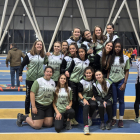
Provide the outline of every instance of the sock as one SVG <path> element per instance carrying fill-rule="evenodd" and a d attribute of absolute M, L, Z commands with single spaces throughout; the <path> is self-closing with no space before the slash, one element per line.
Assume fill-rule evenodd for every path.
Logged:
<path fill-rule="evenodd" d="M 119 120 L 123 120 L 123 116 L 121 116 L 120 115 Z"/>
<path fill-rule="evenodd" d="M 114 116 L 113 119 L 116 120 L 116 116 Z"/>
<path fill-rule="evenodd" d="M 88 127 L 88 125 L 83 126 L 86 127 Z"/>
<path fill-rule="evenodd" d="M 21 117 L 22 121 L 26 121 L 27 116 L 26 115 L 22 115 Z"/>

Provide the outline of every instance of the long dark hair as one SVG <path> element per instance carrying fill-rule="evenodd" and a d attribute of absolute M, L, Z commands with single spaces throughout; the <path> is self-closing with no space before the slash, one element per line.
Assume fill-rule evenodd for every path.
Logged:
<path fill-rule="evenodd" d="M 116 41 L 114 44 L 112 58 L 111 57 L 111 62 L 110 67 L 114 62 L 114 60 L 116 55 L 115 48 L 115 47 L 118 42 L 121 46 L 121 50 L 119 54 L 120 58 L 120 63 L 124 63 L 123 50 L 123 46 L 121 42 L 120 41 Z"/>
<path fill-rule="evenodd" d="M 110 26 L 114 29 L 114 24 L 110 23 L 108 23 L 106 27 L 109 26 Z M 112 41 L 114 34 L 114 30 L 113 33 L 111 34 L 110 35 L 110 40 L 108 41 Z"/>
<path fill-rule="evenodd" d="M 87 39 L 85 37 L 85 32 L 87 31 L 91 32 L 87 29 L 85 29 L 82 33 L 82 42 L 86 41 Z M 88 40 L 88 41 L 92 41 L 90 40 L 92 39 Z"/>
<path fill-rule="evenodd" d="M 110 67 L 110 63 L 113 52 L 113 47 L 112 45 L 112 50 L 108 53 L 110 54 L 106 54 L 106 49 L 105 48 L 108 43 L 112 43 L 113 46 L 113 42 L 109 41 L 105 44 L 105 47 L 103 47 L 102 52 L 102 63 L 101 61 L 102 65 L 102 68 L 105 68 L 106 70 Z M 108 57 L 106 60 L 107 55 Z"/>
<path fill-rule="evenodd" d="M 73 42 L 69 45 L 69 47 L 70 49 L 70 45 L 71 47 L 72 45 L 76 47 L 75 48 L 77 49 L 78 52 L 78 48 L 77 43 Z M 65 56 L 69 56 L 70 53 L 68 48 L 67 54 L 66 52 Z M 73 57 L 77 57 L 77 53 L 76 51 L 76 56 Z"/>
<path fill-rule="evenodd" d="M 84 73 L 84 75 L 86 78 L 85 74 L 87 70 L 91 70 L 92 74 L 93 72 L 92 76 L 92 80 L 95 80 L 95 74 L 94 69 L 90 66 L 89 66 L 85 68 Z"/>
<path fill-rule="evenodd" d="M 107 86 L 105 78 L 103 77 L 103 82 L 102 80 L 101 86 L 103 90 L 103 91 L 107 92 Z M 103 76 L 103 74 L 100 70 L 98 70 L 94 73 L 96 74 L 97 72 L 101 72 Z M 96 78 L 96 80 L 97 80 L 97 79 Z"/>
<path fill-rule="evenodd" d="M 79 55 L 79 50 L 82 49 L 85 51 L 85 60 L 89 59 L 88 58 L 87 50 L 83 47 L 79 48 L 78 49 L 78 58 L 81 59 Z"/>
<path fill-rule="evenodd" d="M 68 49 L 67 47 L 67 51 L 66 54 L 67 53 L 69 49 L 69 45 L 67 41 L 65 40 L 61 42 L 62 47 L 63 45 L 63 43 L 67 43 Z M 64 51 L 63 53 L 61 49 L 62 54 L 67 55 L 65 54 L 64 53 Z"/>
<path fill-rule="evenodd" d="M 57 85 L 55 92 L 54 99 L 55 104 L 58 98 L 59 91 L 61 87 L 60 80 L 61 76 L 65 76 L 66 78 L 66 82 L 64 86 L 65 89 L 68 95 L 69 102 L 70 100 L 70 95 L 68 85 L 68 80 L 65 74 L 61 74 L 59 77 Z"/>
<path fill-rule="evenodd" d="M 93 38 L 93 43 L 96 43 L 97 41 L 97 36 L 95 35 L 95 31 L 97 27 L 100 28 L 101 32 L 101 36 L 100 41 L 101 39 L 101 44 L 103 44 L 107 39 L 107 38 L 104 34 L 103 36 L 103 31 L 101 27 L 97 25 L 97 26 L 94 27 L 93 35 L 92 40 Z"/>

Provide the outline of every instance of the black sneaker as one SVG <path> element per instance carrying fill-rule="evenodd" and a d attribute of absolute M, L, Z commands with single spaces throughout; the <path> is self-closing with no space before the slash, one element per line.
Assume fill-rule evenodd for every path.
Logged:
<path fill-rule="evenodd" d="M 67 120 L 66 125 L 66 130 L 68 130 L 72 129 L 72 127 L 69 120 L 68 122 Z"/>
<path fill-rule="evenodd" d="M 18 113 L 17 117 L 17 121 L 16 122 L 17 126 L 21 127 L 22 125 L 22 118 L 21 117 L 23 114 Z"/>
<path fill-rule="evenodd" d="M 123 128 L 124 126 L 123 125 L 123 121 L 121 120 L 119 120 L 118 125 L 119 128 Z"/>
<path fill-rule="evenodd" d="M 101 122 L 100 127 L 101 130 L 105 130 L 105 126 L 104 122 Z"/>
<path fill-rule="evenodd" d="M 106 128 L 107 130 L 111 130 L 111 121 L 106 123 Z"/>

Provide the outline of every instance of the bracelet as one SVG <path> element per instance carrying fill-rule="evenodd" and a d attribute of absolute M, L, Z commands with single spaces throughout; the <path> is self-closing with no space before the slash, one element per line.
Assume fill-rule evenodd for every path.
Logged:
<path fill-rule="evenodd" d="M 86 99 L 84 98 L 80 99 L 82 100 Z"/>

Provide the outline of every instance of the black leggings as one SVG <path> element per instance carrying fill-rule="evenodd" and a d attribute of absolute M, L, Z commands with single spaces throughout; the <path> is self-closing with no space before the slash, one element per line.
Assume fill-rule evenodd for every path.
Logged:
<path fill-rule="evenodd" d="M 30 112 L 30 92 L 32 85 L 34 81 L 30 81 L 26 80 L 26 93 L 25 106 L 25 114 L 29 114 Z"/>
<path fill-rule="evenodd" d="M 108 117 L 108 121 L 111 121 L 112 119 L 112 102 L 108 100 L 109 101 L 105 101 L 107 102 L 106 106 L 106 110 Z M 104 121 L 104 117 L 105 109 L 103 103 L 104 102 L 99 102 L 98 100 L 97 104 L 98 102 L 98 108 L 101 121 Z"/>
<path fill-rule="evenodd" d="M 79 103 L 82 107 L 83 105 L 83 116 L 84 126 L 87 125 L 88 125 L 88 114 L 89 112 L 89 116 L 92 117 L 93 114 L 96 109 L 97 104 L 96 101 L 89 99 L 88 102 L 90 105 L 84 105 L 83 100 L 80 100 Z"/>
<path fill-rule="evenodd" d="M 140 89 L 139 76 L 138 79 L 137 84 L 135 84 L 136 94 L 136 99 L 134 104 L 134 108 L 136 116 L 136 118 L 139 117 L 139 111 L 140 97 Z"/>
<path fill-rule="evenodd" d="M 71 108 L 72 109 L 67 110 L 63 113 L 61 113 L 62 117 L 61 120 L 55 120 L 55 125 L 54 123 L 56 132 L 58 132 L 59 133 L 63 128 L 64 119 L 66 118 L 66 119 L 70 118 L 68 119 L 73 119 L 75 115 L 75 111 Z"/>
<path fill-rule="evenodd" d="M 78 110 L 78 104 L 79 106 L 78 101 L 78 83 L 73 83 L 75 82 L 70 81 L 70 86 L 73 92 L 72 104 L 72 108 L 73 108 L 76 114 L 77 114 Z M 76 115 L 75 114 L 75 116 L 76 116 Z"/>

